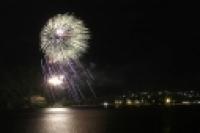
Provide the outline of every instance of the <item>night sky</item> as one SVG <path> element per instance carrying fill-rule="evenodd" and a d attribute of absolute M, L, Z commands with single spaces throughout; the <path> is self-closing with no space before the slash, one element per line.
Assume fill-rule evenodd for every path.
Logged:
<path fill-rule="evenodd" d="M 103 93 L 110 92 L 117 90 L 138 90 L 146 88 L 177 89 L 200 88 L 200 68 L 199 23 L 199 10 L 195 7 L 190 7 L 187 4 L 183 7 L 182 5 L 167 1 L 150 0 L 146 1 L 132 0 L 132 2 L 125 1 L 112 3 L 106 1 L 80 2 L 64 1 L 56 0 L 53 2 L 22 2 L 9 0 L 5 3 L 1 3 L 0 7 L 1 19 L 0 17 L 1 31 L 0 43 L 1 47 L 0 52 L 1 83 L 5 86 L 11 82 L 8 80 L 26 80 L 27 76 L 32 77 L 32 82 L 38 84 L 42 82 L 41 68 L 40 63 L 42 54 L 39 50 L 39 45 L 40 41 L 39 34 L 46 21 L 51 17 L 59 13 L 69 12 L 82 19 L 91 32 L 91 38 L 89 42 L 90 47 L 88 51 L 84 56 L 82 60 L 84 65 L 89 68 L 95 77 L 95 90 Z"/>

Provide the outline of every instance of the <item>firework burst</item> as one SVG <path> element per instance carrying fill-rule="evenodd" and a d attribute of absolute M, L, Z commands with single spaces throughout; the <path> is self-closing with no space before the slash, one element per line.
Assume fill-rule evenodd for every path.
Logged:
<path fill-rule="evenodd" d="M 88 28 L 85 27 L 82 21 L 69 14 L 60 14 L 48 20 L 47 24 L 44 27 L 41 32 L 41 49 L 45 56 L 42 62 L 42 66 L 46 83 L 51 84 L 53 87 L 66 89 L 69 95 L 73 98 L 77 100 L 84 98 L 83 89 L 84 88 L 88 87 L 91 93 L 95 96 L 95 95 L 91 87 L 91 82 L 92 78 L 89 70 L 84 68 L 82 64 L 80 63 L 79 58 L 82 54 L 86 52 L 88 46 L 87 42 L 89 38 L 89 33 Z M 50 94 L 53 95 L 55 94 Z"/>
<path fill-rule="evenodd" d="M 76 59 L 85 52 L 88 46 L 87 45 L 87 41 L 89 38 L 88 30 L 84 25 L 82 21 L 78 19 L 71 15 L 65 14 L 62 15 L 60 14 L 48 20 L 47 24 L 44 27 L 41 33 L 41 47 L 42 51 L 46 54 L 51 62 L 60 62 L 65 61 L 71 59 Z"/>

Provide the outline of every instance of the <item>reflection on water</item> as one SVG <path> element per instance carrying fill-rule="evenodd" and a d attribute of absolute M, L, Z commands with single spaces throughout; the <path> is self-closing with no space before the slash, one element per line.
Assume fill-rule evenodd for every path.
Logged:
<path fill-rule="evenodd" d="M 171 115 L 170 111 L 166 111 L 168 112 L 164 112 L 164 114 L 162 116 L 162 133 L 171 133 L 172 123 Z"/>
<path fill-rule="evenodd" d="M 57 112 L 58 113 L 65 112 L 65 113 L 70 111 L 70 109 L 68 108 L 47 108 L 43 110 L 45 111 L 44 112 L 50 113 Z"/>
<path fill-rule="evenodd" d="M 29 133 L 31 128 L 32 133 L 103 133 L 102 120 L 103 117 L 102 116 L 95 113 L 95 111 L 93 112 L 83 111 L 85 110 L 79 111 L 81 110 L 74 110 L 66 108 L 47 108 L 42 111 L 42 115 L 43 116 L 39 117 L 38 116 L 30 121 L 29 124 L 27 131 L 29 130 Z M 94 113 L 96 114 L 94 115 L 93 113 Z"/>
<path fill-rule="evenodd" d="M 37 121 L 37 125 L 38 127 L 36 128 L 38 133 L 62 133 L 64 132 L 73 133 L 74 128 L 73 115 L 70 115 L 66 112 L 69 110 L 62 108 L 49 108 L 44 110 L 45 114 L 47 111 L 48 113 L 43 116 L 42 119 L 38 119 Z"/>
<path fill-rule="evenodd" d="M 33 111 L 15 112 L 4 114 L 6 113 L 1 113 L 0 120 L 1 132 L 4 133 L 180 133 L 196 133 L 200 131 L 199 122 L 200 116 L 199 112 L 200 108 L 196 108 L 192 109 L 189 108 L 173 109 L 169 107 L 168 109 L 164 108 L 144 108 L 122 109 L 87 109 L 53 108 L 49 108 L 38 111 Z"/>

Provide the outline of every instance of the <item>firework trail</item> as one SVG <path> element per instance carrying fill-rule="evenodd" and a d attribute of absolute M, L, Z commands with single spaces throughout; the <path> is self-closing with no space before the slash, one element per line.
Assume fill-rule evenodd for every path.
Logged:
<path fill-rule="evenodd" d="M 88 47 L 87 43 L 89 38 L 89 33 L 88 28 L 86 28 L 82 21 L 69 14 L 59 14 L 54 17 L 49 19 L 47 23 L 44 27 L 41 32 L 41 42 L 40 46 L 42 51 L 44 54 L 44 60 L 42 60 L 42 66 L 45 82 L 49 84 L 55 88 L 61 88 L 66 90 L 68 95 L 75 100 L 78 101 L 85 98 L 83 88 L 88 88 L 91 94 L 96 95 L 92 89 L 91 81 L 93 78 L 88 70 L 84 68 L 82 64 L 80 63 L 79 58 L 83 53 L 85 53 Z M 55 92 L 50 91 L 53 98 L 55 96 Z"/>

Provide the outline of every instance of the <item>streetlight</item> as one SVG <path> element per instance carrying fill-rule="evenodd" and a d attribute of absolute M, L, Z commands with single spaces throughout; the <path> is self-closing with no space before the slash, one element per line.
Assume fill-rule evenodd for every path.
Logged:
<path fill-rule="evenodd" d="M 171 98 L 169 97 L 168 96 L 165 100 L 165 104 L 169 105 L 170 103 L 171 105 Z"/>

